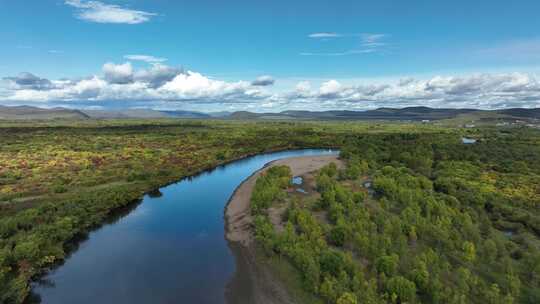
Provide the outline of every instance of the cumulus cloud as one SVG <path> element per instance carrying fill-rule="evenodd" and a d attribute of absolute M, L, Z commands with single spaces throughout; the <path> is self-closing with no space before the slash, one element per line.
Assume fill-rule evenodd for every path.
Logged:
<path fill-rule="evenodd" d="M 5 77 L 0 83 L 0 103 L 5 102 L 13 103 L 40 102 L 55 104 L 84 104 L 84 106 L 96 106 L 112 102 L 123 102 L 127 105 L 148 106 L 157 104 L 161 107 L 179 104 L 225 110 L 246 109 L 255 111 L 265 108 L 269 110 L 298 109 L 314 110 L 337 109 L 362 110 L 381 107 L 395 107 L 420 106 L 461 108 L 468 107 L 488 109 L 516 107 L 540 107 L 540 81 L 537 75 L 520 73 L 484 74 L 464 76 L 437 76 L 426 79 L 405 78 L 395 81 L 383 81 L 366 83 L 331 79 L 318 84 L 313 81 L 300 81 L 290 89 L 268 92 L 265 86 L 258 86 L 249 81 L 226 81 L 214 79 L 194 71 L 189 71 L 160 64 L 151 64 L 148 68 L 136 69 L 128 62 L 120 64 L 106 63 L 103 67 L 103 74 L 74 80 L 50 80 L 27 73 L 12 77 Z"/>
<path fill-rule="evenodd" d="M 170 99 L 206 99 L 221 98 L 225 101 L 233 98 L 243 99 L 247 97 L 249 99 L 259 97 L 261 92 L 259 90 L 251 89 L 250 83 L 244 81 L 232 82 L 228 82 L 211 79 L 199 73 L 190 71 L 178 75 L 172 80 L 166 83 L 161 87 L 158 90 Z"/>
<path fill-rule="evenodd" d="M 133 24 L 137 24 L 149 21 L 151 17 L 155 16 L 157 14 L 125 8 L 118 5 L 108 4 L 98 1 L 69 0 L 65 0 L 65 4 L 77 9 L 77 18 L 87 21 L 99 23 Z"/>
<path fill-rule="evenodd" d="M 153 64 L 150 69 L 143 69 L 136 72 L 133 76 L 135 80 L 140 82 L 147 83 L 151 88 L 155 88 L 160 87 L 166 83 L 174 79 L 178 75 L 184 73 L 184 69 L 174 67 L 170 67 L 162 64 Z"/>
<path fill-rule="evenodd" d="M 329 80 L 329 81 L 322 83 L 322 84 L 319 90 L 319 96 L 325 98 L 330 98 L 335 97 L 338 93 L 342 92 L 343 88 L 341 84 L 338 81 L 334 80 Z"/>
<path fill-rule="evenodd" d="M 383 107 L 396 107 L 419 106 L 458 108 L 472 108 L 491 109 L 515 107 L 540 107 L 540 82 L 538 77 L 534 75 L 521 73 L 507 73 L 503 74 L 481 74 L 461 77 L 449 76 L 438 76 L 422 80 L 416 80 L 412 78 L 404 78 L 396 82 L 388 82 L 346 85 L 336 80 L 329 80 L 321 83 L 319 87 L 313 88 L 309 82 L 301 82 L 296 85 L 294 91 L 281 94 L 280 97 L 287 100 L 287 107 L 299 109 L 339 109 L 362 110 Z"/>
<path fill-rule="evenodd" d="M 297 92 L 309 92 L 311 89 L 311 83 L 308 81 L 302 81 L 298 83 L 295 88 Z"/>
<path fill-rule="evenodd" d="M 138 82 L 146 84 L 152 88 L 157 88 L 174 79 L 178 75 L 184 73 L 183 69 L 174 67 L 170 67 L 159 63 L 153 63 L 149 69 L 142 69 L 135 71 L 130 62 L 127 62 L 122 64 L 106 63 L 102 69 L 105 80 L 111 84 L 128 84 Z"/>
<path fill-rule="evenodd" d="M 259 76 L 258 78 L 251 82 L 251 85 L 254 86 L 270 86 L 274 84 L 275 82 L 275 81 L 272 76 L 266 75 L 262 75 L 264 76 Z"/>
<path fill-rule="evenodd" d="M 133 75 L 133 68 L 131 63 L 127 62 L 123 64 L 106 63 L 102 68 L 104 75 L 106 81 L 113 84 L 126 84 L 134 82 Z"/>
<path fill-rule="evenodd" d="M 45 102 L 60 100 L 70 100 L 74 99 L 85 100 L 95 100 L 98 95 L 100 94 L 101 90 L 107 86 L 107 82 L 95 76 L 94 77 L 73 82 L 69 81 L 53 81 L 55 87 L 48 90 L 24 89 L 14 91 L 12 95 L 8 96 L 7 100 L 18 101 Z"/>
<path fill-rule="evenodd" d="M 16 77 L 7 77 L 3 79 L 10 84 L 1 89 L 1 100 L 14 101 L 41 102 L 57 102 L 61 101 L 82 102 L 91 101 L 96 103 L 115 100 L 128 103 L 145 101 L 160 102 L 171 102 L 216 103 L 220 104 L 231 103 L 243 103 L 256 101 L 270 96 L 261 90 L 252 86 L 250 82 L 245 81 L 229 82 L 212 79 L 199 73 L 158 64 L 154 64 L 147 69 L 135 70 L 130 62 L 121 64 L 107 63 L 102 66 L 103 76 L 93 76 L 77 80 L 61 80 L 49 81 L 27 73 L 23 73 Z"/>
<path fill-rule="evenodd" d="M 27 89 L 32 90 L 48 90 L 54 87 L 51 81 L 47 79 L 39 77 L 31 73 L 27 72 L 21 72 L 18 76 L 12 77 L 5 77 L 4 80 L 8 82 L 8 84 L 12 89 L 19 90 Z"/>
<path fill-rule="evenodd" d="M 385 106 L 392 106 L 396 107 L 421 105 L 435 107 L 475 107 L 488 109 L 515 106 L 532 107 L 540 107 L 540 83 L 535 76 L 521 73 L 509 73 L 507 74 L 481 74 L 463 77 L 438 76 L 425 80 L 415 80 L 411 78 L 403 79 L 394 84 L 386 83 L 363 85 L 354 85 L 346 86 L 335 80 L 332 80 L 322 83 L 318 91 L 307 95 L 314 99 L 323 100 L 337 108 L 373 108 Z"/>
<path fill-rule="evenodd" d="M 161 58 L 148 55 L 125 55 L 124 58 L 129 60 L 138 61 L 142 61 L 148 63 L 162 63 L 168 60 L 165 58 Z"/>
<path fill-rule="evenodd" d="M 411 77 L 404 77 L 406 78 L 401 78 L 398 83 L 399 86 L 405 86 L 409 84 L 410 84 L 415 81 L 415 79 Z"/>

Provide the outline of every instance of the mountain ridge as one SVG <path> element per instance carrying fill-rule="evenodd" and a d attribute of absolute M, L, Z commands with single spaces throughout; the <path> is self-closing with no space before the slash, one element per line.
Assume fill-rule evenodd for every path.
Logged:
<path fill-rule="evenodd" d="M 243 119 L 306 120 L 379 120 L 402 121 L 434 121 L 461 117 L 473 120 L 478 119 L 488 120 L 493 119 L 540 120 L 540 108 L 512 108 L 496 110 L 485 110 L 465 108 L 461 109 L 447 108 L 433 108 L 421 106 L 416 107 L 394 108 L 383 107 L 376 109 L 363 111 L 343 110 L 318 111 L 300 110 L 288 110 L 277 113 L 258 113 L 246 111 L 205 113 L 196 111 L 174 110 L 135 109 L 115 110 L 81 110 L 58 107 L 48 109 L 30 106 L 0 106 L 0 119 L 7 120 L 25 120 L 72 119 L 147 119 L 170 118 L 211 119 L 226 119 L 239 120 Z"/>
<path fill-rule="evenodd" d="M 278 113 L 257 113 L 242 111 L 232 113 L 228 118 L 237 119 L 310 119 L 335 120 L 405 120 L 412 121 L 435 120 L 451 119 L 466 115 L 475 115 L 479 118 L 487 119 L 492 118 L 540 119 L 540 108 L 524 109 L 526 108 L 513 108 L 497 110 L 486 110 L 465 108 L 461 109 L 447 108 L 414 107 L 396 108 L 389 108 L 385 107 L 372 110 L 361 111 L 341 110 L 321 111 L 289 110 Z"/>

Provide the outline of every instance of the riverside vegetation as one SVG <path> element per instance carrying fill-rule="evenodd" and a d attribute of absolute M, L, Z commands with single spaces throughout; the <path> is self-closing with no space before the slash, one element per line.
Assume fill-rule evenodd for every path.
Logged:
<path fill-rule="evenodd" d="M 58 121 L 0 122 L 0 303 L 22 303 L 29 293 L 29 283 L 49 268 L 61 262 L 76 244 L 75 240 L 84 238 L 87 232 L 105 222 L 113 212 L 136 203 L 144 193 L 163 185 L 248 155 L 278 150 L 312 147 L 328 147 L 341 146 L 349 134 L 359 132 L 400 132 L 405 129 L 409 132 L 434 132 L 429 128 L 417 125 L 387 125 L 267 122 L 230 122 L 202 120 L 92 120 L 78 121 L 56 120 Z"/>
<path fill-rule="evenodd" d="M 293 271 L 275 271 L 292 286 L 311 296 L 300 298 L 299 302 L 348 304 L 369 303 L 540 303 L 540 133 L 529 130 L 499 131 L 491 129 L 477 133 L 479 143 L 464 146 L 459 137 L 446 134 L 362 134 L 351 137 L 342 148 L 341 157 L 347 165 L 342 170 L 331 164 L 311 175 L 315 182 L 303 186 L 309 194 L 298 193 L 291 184 L 291 172 L 286 166 L 272 168 L 257 180 L 252 196 L 252 213 L 255 217 L 255 235 L 262 252 L 275 268 Z M 284 210 L 279 225 L 271 215 L 277 210 Z"/>
<path fill-rule="evenodd" d="M 100 225 L 115 211 L 135 203 L 145 193 L 163 185 L 248 155 L 278 150 L 315 147 L 344 147 L 344 157 L 349 153 L 351 161 L 359 157 L 369 164 L 369 172 L 377 171 L 387 162 L 394 166 L 404 159 L 392 159 L 389 146 L 407 143 L 407 138 L 422 142 L 424 148 L 439 144 L 440 139 L 454 140 L 462 135 L 499 137 L 499 131 L 461 130 L 415 124 L 292 122 L 233 122 L 201 120 L 143 120 L 91 121 L 79 122 L 60 121 L 46 122 L 0 122 L 0 303 L 22 303 L 28 294 L 30 281 L 66 258 L 76 239 L 83 238 L 92 229 Z M 486 155 L 466 153 L 461 156 L 472 157 L 462 162 L 475 165 L 468 171 L 458 171 L 459 176 L 452 177 L 453 171 L 447 172 L 447 190 L 460 192 L 463 187 L 470 187 L 464 193 L 472 197 L 487 195 L 500 198 L 496 203 L 484 203 L 498 225 L 506 225 L 518 234 L 509 244 L 514 244 L 512 252 L 519 260 L 512 259 L 511 265 L 519 265 L 529 260 L 536 241 L 533 230 L 537 204 L 530 200 L 536 196 L 535 178 L 539 162 L 530 161 L 537 155 L 538 139 L 528 131 L 518 130 L 505 135 L 508 144 L 518 146 L 485 151 L 488 156 L 496 152 L 501 161 L 484 176 L 484 171 L 474 171 Z M 425 174 L 425 179 L 433 178 L 438 167 L 434 157 L 429 158 L 434 163 L 427 163 L 417 154 L 409 154 L 407 161 L 412 164 L 421 163 L 426 172 L 410 174 Z M 536 282 L 522 277 L 523 270 L 518 268 L 514 276 L 520 278 L 519 290 L 528 290 L 527 286 Z M 414 226 L 418 237 L 417 245 L 423 243 L 422 229 L 427 229 L 427 224 Z M 367 155 L 360 144 L 366 137 L 370 144 Z M 372 232 L 366 238 L 381 238 L 388 235 Z M 498 175 L 504 176 L 504 189 L 500 190 Z M 384 242 L 378 245 L 383 252 L 390 254 Z M 499 284 L 500 293 L 508 294 L 504 284 Z M 456 194 L 445 194 L 455 196 L 460 204 L 468 204 Z M 520 198 L 515 202 L 504 201 L 507 197 Z M 439 279 L 440 284 L 447 284 L 442 275 Z M 480 206 L 470 207 L 480 214 Z M 450 183 L 456 178 L 464 184 Z M 317 282 L 313 290 L 321 290 Z M 264 215 L 264 206 L 261 206 L 260 213 Z M 347 231 L 357 230 L 352 225 Z M 345 243 L 350 244 L 347 233 Z M 329 178 L 337 184 L 334 176 Z"/>

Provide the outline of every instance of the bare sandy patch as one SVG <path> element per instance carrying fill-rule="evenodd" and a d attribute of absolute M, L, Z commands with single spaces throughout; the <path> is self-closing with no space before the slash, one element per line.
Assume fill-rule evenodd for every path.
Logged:
<path fill-rule="evenodd" d="M 226 239 L 233 242 L 238 242 L 245 246 L 249 245 L 253 241 L 252 230 L 251 232 L 252 218 L 250 212 L 250 208 L 251 194 L 257 179 L 260 175 L 273 166 L 285 165 L 290 167 L 293 176 L 298 176 L 318 170 L 327 165 L 333 162 L 339 167 L 343 166 L 341 160 L 339 160 L 337 155 L 324 155 L 322 156 L 307 156 L 295 157 L 277 160 L 269 163 L 263 168 L 252 175 L 239 186 L 233 194 L 226 208 L 225 214 L 226 226 Z"/>

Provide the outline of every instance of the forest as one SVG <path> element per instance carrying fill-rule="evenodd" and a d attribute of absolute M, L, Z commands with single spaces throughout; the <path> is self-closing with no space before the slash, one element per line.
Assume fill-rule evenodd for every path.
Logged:
<path fill-rule="evenodd" d="M 310 200 L 297 197 L 293 200 L 285 190 L 289 186 L 290 172 L 285 168 L 273 170 L 257 184 L 253 204 L 259 242 L 267 254 L 282 257 L 305 274 L 303 286 L 322 300 L 332 303 L 427 302 L 510 301 L 532 303 L 538 300 L 539 265 L 538 240 L 540 225 L 538 209 L 540 137 L 537 130 L 522 128 L 462 129 L 416 123 L 349 122 L 222 121 L 161 119 L 157 120 L 122 120 L 15 122 L 0 122 L 0 303 L 22 303 L 30 291 L 30 282 L 65 259 L 80 239 L 105 222 L 116 212 L 137 203 L 143 195 L 159 187 L 243 157 L 265 152 L 302 148 L 339 148 L 347 166 L 342 170 L 332 167 L 322 170 L 317 179 L 317 190 L 322 199 Z M 266 209 L 278 200 L 290 202 L 285 233 L 275 231 L 266 216 Z M 373 180 L 374 193 L 370 194 L 360 186 L 365 179 Z M 462 145 L 461 136 L 475 137 L 479 142 L 473 145 Z M 326 213 L 325 220 L 313 215 Z"/>
<path fill-rule="evenodd" d="M 458 134 L 425 133 L 357 134 L 349 136 L 342 148 L 340 156 L 346 167 L 340 168 L 333 163 L 313 174 L 314 183 L 303 185 L 308 194 L 295 192 L 289 167 L 275 167 L 257 180 L 252 197 L 252 214 L 256 217 L 255 230 L 257 243 L 266 258 L 293 266 L 300 288 L 315 297 L 304 303 L 335 303 L 339 304 L 376 303 L 540 303 L 540 132 L 527 129 L 484 129 L 475 131 L 476 144 L 464 144 Z M 270 208 L 287 205 L 279 226 L 269 218 Z"/>
<path fill-rule="evenodd" d="M 64 120 L 40 121 L 0 121 L 0 303 L 22 303 L 30 291 L 30 282 L 65 259 L 79 239 L 84 239 L 88 232 L 105 222 L 117 211 L 137 203 L 144 194 L 164 185 L 240 158 L 264 152 L 299 148 L 343 146 L 350 134 L 395 133 L 406 131 L 412 133 L 441 132 L 456 132 L 451 130 L 414 124 L 383 124 L 304 122 L 257 122 L 165 119 L 155 120 L 123 120 L 74 121 Z"/>

